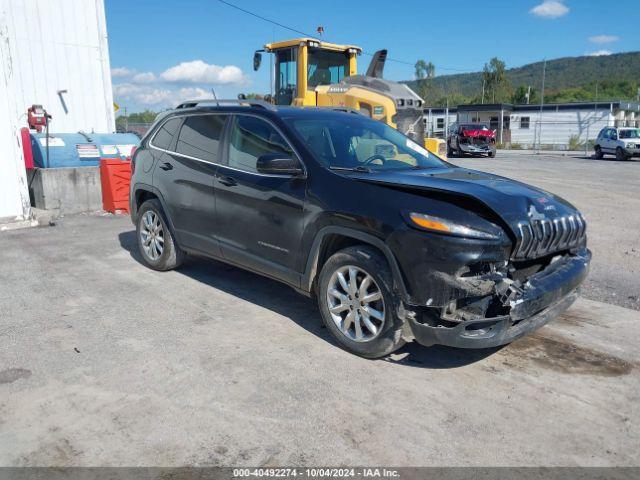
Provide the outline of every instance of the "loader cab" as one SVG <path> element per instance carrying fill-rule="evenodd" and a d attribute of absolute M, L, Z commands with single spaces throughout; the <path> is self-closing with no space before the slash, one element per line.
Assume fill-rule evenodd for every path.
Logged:
<path fill-rule="evenodd" d="M 360 47 L 333 44 L 309 38 L 298 39 L 268 44 L 264 46 L 264 52 L 273 53 L 274 70 L 274 100 L 277 105 L 316 106 L 316 88 L 337 83 L 346 77 L 357 74 L 357 57 L 361 52 Z M 260 63 L 259 51 L 254 58 L 254 70 L 258 70 Z"/>

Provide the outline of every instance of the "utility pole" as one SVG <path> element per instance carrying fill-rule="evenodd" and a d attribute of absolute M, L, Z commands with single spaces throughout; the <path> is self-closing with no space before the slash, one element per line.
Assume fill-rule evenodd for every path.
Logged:
<path fill-rule="evenodd" d="M 482 98 L 481 103 L 484 104 L 485 88 L 485 80 L 483 77 L 482 92 Z M 640 88 L 639 91 L 640 93 Z"/>
<path fill-rule="evenodd" d="M 128 125 L 128 121 L 127 108 L 125 105 L 124 109 L 125 125 L 125 132 L 128 132 L 129 130 Z"/>
<path fill-rule="evenodd" d="M 541 97 L 539 115 L 538 144 L 538 149 L 541 150 L 541 143 L 542 121 L 542 114 L 544 102 L 544 94 L 546 74 L 546 59 L 544 59 L 543 68 L 542 80 Z"/>
<path fill-rule="evenodd" d="M 531 88 L 530 84 L 528 87 L 526 96 L 527 100 L 527 104 L 530 104 Z"/>

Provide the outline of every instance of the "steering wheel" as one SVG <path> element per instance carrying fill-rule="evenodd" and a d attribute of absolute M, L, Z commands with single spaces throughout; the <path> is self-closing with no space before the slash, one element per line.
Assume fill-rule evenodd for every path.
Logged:
<path fill-rule="evenodd" d="M 363 165 L 369 165 L 375 160 L 381 160 L 382 164 L 386 163 L 386 159 L 383 155 L 379 154 L 374 154 L 363 161 Z"/>

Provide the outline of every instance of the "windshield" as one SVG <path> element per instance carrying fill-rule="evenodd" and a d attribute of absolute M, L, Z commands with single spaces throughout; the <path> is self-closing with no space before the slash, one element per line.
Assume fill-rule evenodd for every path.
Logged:
<path fill-rule="evenodd" d="M 300 136 L 321 163 L 330 168 L 382 170 L 421 168 L 436 168 L 447 166 L 444 162 L 421 146 L 392 128 L 381 122 L 372 120 L 362 115 L 352 114 L 333 114 L 323 118 L 290 118 L 286 120 Z"/>
<path fill-rule="evenodd" d="M 627 129 L 623 130 L 619 130 L 619 138 L 623 139 L 636 138 L 640 138 L 640 130 L 638 129 Z"/>
<path fill-rule="evenodd" d="M 309 47 L 308 51 L 308 66 L 307 70 L 308 88 L 312 89 L 320 85 L 327 85 L 340 82 L 349 73 L 349 53 L 332 51 Z"/>
<path fill-rule="evenodd" d="M 464 124 L 460 126 L 462 127 L 461 128 L 465 130 L 488 130 L 488 126 L 481 124 Z"/>

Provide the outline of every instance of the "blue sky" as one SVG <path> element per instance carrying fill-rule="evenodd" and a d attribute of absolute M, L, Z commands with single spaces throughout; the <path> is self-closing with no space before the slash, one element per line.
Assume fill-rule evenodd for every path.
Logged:
<path fill-rule="evenodd" d="M 387 47 L 390 57 L 410 64 L 388 61 L 385 70 L 385 77 L 395 80 L 413 79 L 413 64 L 420 57 L 435 64 L 437 75 L 481 70 L 485 62 L 495 55 L 505 61 L 510 68 L 540 60 L 597 53 L 603 54 L 639 50 L 640 44 L 636 34 L 639 9 L 637 0 L 562 0 L 525 0 L 365 1 L 324 0 L 316 12 L 309 9 L 310 3 L 297 0 L 227 0 L 235 5 L 304 32 L 315 33 L 317 26 L 324 26 L 324 40 L 358 45 L 368 52 Z M 269 93 L 268 62 L 257 73 L 252 70 L 252 53 L 269 41 L 294 38 L 300 35 L 250 16 L 216 0 L 105 0 L 115 101 L 132 112 L 147 108 L 158 110 L 172 106 L 184 99 L 209 95 L 212 87 L 220 98 L 235 98 L 239 92 Z M 371 58 L 363 54 L 359 59 L 359 70 L 364 71 Z"/>

